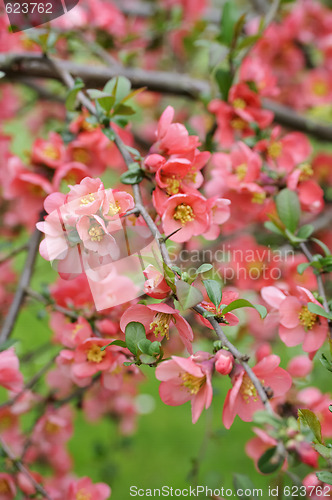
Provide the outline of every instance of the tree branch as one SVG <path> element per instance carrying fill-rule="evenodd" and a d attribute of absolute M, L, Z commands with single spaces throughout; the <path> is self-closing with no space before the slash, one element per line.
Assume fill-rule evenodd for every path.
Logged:
<path fill-rule="evenodd" d="M 11 461 L 18 471 L 25 475 L 30 482 L 34 487 L 36 491 L 49 500 L 53 500 L 52 498 L 46 491 L 34 478 L 20 460 L 15 457 L 15 456 L 2 438 L 0 436 L 0 445 L 7 458 Z"/>
<path fill-rule="evenodd" d="M 28 247 L 28 253 L 22 274 L 21 275 L 14 298 L 4 323 L 0 336 L 0 344 L 6 341 L 9 337 L 13 329 L 21 307 L 23 303 L 26 292 L 26 289 L 29 285 L 33 271 L 38 252 L 39 245 L 42 234 L 37 228 L 31 237 Z"/>
<path fill-rule="evenodd" d="M 57 69 L 81 78 L 88 87 L 102 87 L 111 78 L 121 75 L 126 77 L 131 81 L 133 88 L 147 87 L 148 90 L 196 99 L 203 95 L 211 94 L 211 86 L 208 81 L 193 78 L 188 75 L 161 71 L 148 71 L 137 68 L 127 68 L 116 66 L 111 67 L 79 65 L 68 61 L 52 59 L 57 63 Z M 42 55 L 34 53 L 23 53 L 19 54 L 0 54 L 0 70 L 6 73 L 7 78 L 18 82 L 23 78 L 41 78 L 62 80 L 61 75 L 49 63 L 48 59 Z M 290 108 L 267 99 L 263 99 L 263 106 L 275 113 L 275 121 L 286 127 L 306 133 L 322 141 L 332 141 L 332 127 L 321 123 L 301 115 Z"/>

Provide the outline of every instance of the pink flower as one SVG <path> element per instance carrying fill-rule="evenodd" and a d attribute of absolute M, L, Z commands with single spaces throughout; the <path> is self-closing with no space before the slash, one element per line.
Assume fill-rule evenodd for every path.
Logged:
<path fill-rule="evenodd" d="M 18 393 L 23 389 L 23 377 L 19 370 L 19 361 L 13 347 L 1 352 L 0 353 L 0 385 L 11 391 Z"/>
<path fill-rule="evenodd" d="M 198 136 L 190 136 L 185 126 L 179 123 L 172 123 L 174 116 L 174 107 L 168 106 L 162 114 L 159 121 L 157 133 L 157 142 L 154 146 L 154 149 L 168 154 L 179 154 L 186 153 L 196 148 L 200 145 Z"/>
<path fill-rule="evenodd" d="M 307 137 L 303 134 L 299 132 L 294 132 L 287 134 L 283 137 L 280 137 L 281 133 L 281 128 L 278 126 L 273 128 L 270 141 L 265 139 L 256 143 L 255 150 L 262 152 L 266 152 L 267 161 L 272 168 L 276 167 L 281 170 L 290 173 L 295 166 L 306 161 L 311 152 L 311 146 Z"/>
<path fill-rule="evenodd" d="M 287 346 L 292 347 L 301 344 L 304 352 L 314 353 L 322 346 L 326 338 L 328 330 L 328 324 L 326 318 L 317 315 L 309 311 L 307 304 L 310 302 L 320 305 L 308 289 L 301 287 L 296 287 L 297 290 L 295 295 L 290 295 L 286 296 L 281 290 L 275 287 L 264 287 L 261 293 L 264 300 L 270 305 L 279 311 L 279 319 L 280 323 L 279 330 L 279 334 L 281 339 Z"/>
<path fill-rule="evenodd" d="M 240 70 L 240 80 L 247 82 L 254 82 L 256 85 L 258 93 L 262 96 L 269 97 L 274 97 L 279 95 L 280 91 L 277 85 L 277 79 L 274 75 L 269 65 L 262 60 L 258 58 L 249 56 L 244 59 L 241 65 Z"/>
<path fill-rule="evenodd" d="M 248 422 L 252 421 L 253 416 L 256 411 L 263 409 L 263 405 L 252 382 L 242 366 L 238 365 L 233 371 L 231 377 L 233 387 L 229 390 L 225 400 L 223 412 L 223 422 L 226 428 L 230 428 L 237 414 L 243 421 Z M 286 393 L 290 388 L 292 384 L 292 380 L 289 374 L 283 369 L 279 367 L 280 359 L 277 355 L 271 355 L 264 358 L 253 367 L 253 371 L 263 385 L 272 389 L 274 398 Z"/>
<path fill-rule="evenodd" d="M 215 368 L 217 372 L 223 375 L 228 375 L 232 370 L 234 363 L 234 358 L 232 354 L 228 351 L 224 349 L 221 349 L 216 353 L 215 358 Z"/>
<path fill-rule="evenodd" d="M 69 210 L 79 215 L 92 215 L 97 213 L 104 203 L 105 193 L 104 185 L 99 178 L 94 179 L 86 176 L 80 183 L 73 186 L 69 186 L 70 190 L 66 200 L 69 206 Z"/>
<path fill-rule="evenodd" d="M 318 388 L 314 387 L 309 387 L 300 391 L 297 396 L 299 408 L 307 408 L 313 411 L 317 416 L 321 423 L 322 433 L 324 437 L 328 438 L 332 438 L 332 414 L 329 410 L 330 401 L 331 399 L 330 394 L 323 394 Z"/>
<path fill-rule="evenodd" d="M 292 377 L 302 378 L 308 376 L 306 375 L 310 374 L 313 368 L 313 363 L 307 356 L 301 355 L 295 357 L 291 359 L 288 365 L 287 370 Z"/>
<path fill-rule="evenodd" d="M 146 280 L 144 284 L 144 292 L 151 297 L 157 299 L 162 299 L 167 297 L 171 291 L 171 290 L 166 281 L 163 274 L 156 269 L 151 263 L 143 272 L 144 276 L 145 276 Z"/>
<path fill-rule="evenodd" d="M 303 480 L 303 484 L 307 490 L 307 496 L 312 500 L 320 500 L 323 493 L 326 497 L 326 491 L 330 497 L 332 490 L 332 486 L 325 483 L 319 480 L 314 472 L 312 472 L 306 476 Z"/>
<path fill-rule="evenodd" d="M 31 159 L 32 163 L 40 164 L 45 165 L 52 168 L 57 168 L 61 166 L 65 161 L 65 148 L 61 136 L 55 132 L 51 132 L 48 139 L 46 140 L 40 138 L 35 140 L 32 150 Z"/>
<path fill-rule="evenodd" d="M 14 481 L 12 476 L 6 473 L 1 473 L 0 471 L 0 500 L 12 500 L 15 498 L 16 494 L 16 489 Z"/>
<path fill-rule="evenodd" d="M 220 225 L 226 222 L 230 217 L 230 209 L 231 201 L 228 199 L 214 197 L 207 200 L 207 209 L 209 210 L 210 222 L 210 226 L 208 230 L 203 234 L 204 238 L 210 240 L 215 240 L 219 235 L 221 230 Z"/>
<path fill-rule="evenodd" d="M 256 469 L 258 470 L 258 461 L 260 458 L 268 449 L 277 445 L 277 440 L 270 436 L 267 432 L 260 428 L 254 427 L 253 430 L 256 436 L 248 441 L 245 447 L 245 451 L 250 458 L 254 460 Z"/>
<path fill-rule="evenodd" d="M 172 241 L 179 242 L 183 242 L 187 241 L 194 236 L 197 236 L 203 233 L 208 229 L 210 221 L 209 216 L 209 210 L 206 199 L 198 194 L 179 194 L 170 197 L 165 204 L 165 209 L 162 218 L 163 228 L 166 235 L 170 234 L 177 230 L 180 230 L 170 238 Z"/>
<path fill-rule="evenodd" d="M 156 369 L 156 378 L 161 381 L 159 389 L 159 393 L 162 400 L 166 405 L 177 406 L 183 404 L 188 401 L 191 401 L 192 415 L 192 422 L 196 423 L 204 408 L 208 408 L 211 404 L 213 395 L 211 381 L 211 377 L 213 369 L 213 357 L 208 353 L 200 351 L 188 358 L 184 358 L 172 355 L 172 359 L 162 362 Z"/>
<path fill-rule="evenodd" d="M 79 379 L 87 379 L 100 371 L 108 371 L 113 362 L 114 356 L 112 351 L 109 347 L 102 351 L 101 347 L 110 343 L 109 339 L 104 339 L 92 337 L 87 339 L 76 347 L 74 354 L 72 370 L 73 375 Z"/>
<path fill-rule="evenodd" d="M 220 303 L 217 308 L 209 299 L 200 303 L 201 306 L 208 312 L 217 317 L 221 322 L 223 321 L 228 324 L 232 326 L 237 325 L 239 321 L 236 315 L 231 312 L 226 313 L 222 315 L 222 309 L 221 305 L 227 305 L 237 299 L 238 299 L 239 295 L 237 291 L 225 288 L 222 292 L 222 299 Z M 208 328 L 213 330 L 213 328 L 208 319 L 200 315 L 197 316 L 198 321 Z"/>
<path fill-rule="evenodd" d="M 116 241 L 113 236 L 109 233 L 107 228 L 103 219 L 97 215 L 90 216 L 86 215 L 86 216 L 81 217 L 76 226 L 78 234 L 82 241 L 85 248 L 91 251 L 96 252 L 101 256 L 109 256 L 114 260 L 118 258 L 119 250 Z"/>
<path fill-rule="evenodd" d="M 135 205 L 132 195 L 124 191 L 108 189 L 105 193 L 105 198 L 103 208 L 103 215 L 106 220 L 111 220 L 115 217 L 120 217 L 128 211 L 133 209 Z"/>
<path fill-rule="evenodd" d="M 120 326 L 121 330 L 124 332 L 128 323 L 133 322 L 139 322 L 143 324 L 148 335 L 154 335 L 158 340 L 162 340 L 164 337 L 169 338 L 169 329 L 173 326 L 177 329 L 180 337 L 183 343 L 190 354 L 192 353 L 192 349 L 193 333 L 191 327 L 187 321 L 182 317 L 178 311 L 163 303 L 159 303 L 157 304 L 147 305 L 147 306 L 139 304 L 129 307 L 121 317 Z"/>
<path fill-rule="evenodd" d="M 65 500 L 108 500 L 111 494 L 111 488 L 107 484 L 103 483 L 99 483 L 93 484 L 90 478 L 84 476 L 82 479 L 76 480 L 71 481 L 68 490 Z"/>

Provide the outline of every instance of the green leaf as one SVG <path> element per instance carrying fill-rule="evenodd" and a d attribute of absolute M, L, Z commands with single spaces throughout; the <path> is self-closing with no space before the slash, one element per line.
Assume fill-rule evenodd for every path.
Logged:
<path fill-rule="evenodd" d="M 65 103 L 66 109 L 69 111 L 74 111 L 76 107 L 76 98 L 79 91 L 83 88 L 84 88 L 84 83 L 82 79 L 78 78 L 76 78 L 75 82 L 73 87 L 68 91 Z"/>
<path fill-rule="evenodd" d="M 161 343 L 157 341 L 153 341 L 155 342 L 151 342 L 149 349 L 149 350 L 148 354 L 152 355 L 152 356 L 160 353 L 161 345 Z"/>
<path fill-rule="evenodd" d="M 131 83 L 126 77 L 122 76 L 118 76 L 113 78 L 109 81 L 105 85 L 103 90 L 109 94 L 114 95 L 116 103 L 120 103 L 125 97 L 127 97 L 130 92 L 131 88 Z"/>
<path fill-rule="evenodd" d="M 141 323 L 137 322 L 131 322 L 127 324 L 125 331 L 126 344 L 128 349 L 136 356 L 138 351 L 137 347 L 137 343 L 138 344 L 140 340 L 142 340 L 146 338 L 146 334 L 144 326 Z"/>
<path fill-rule="evenodd" d="M 195 306 L 200 303 L 203 299 L 203 295 L 198 289 L 182 280 L 178 280 L 176 284 L 176 292 L 177 298 L 180 304 L 183 309 L 188 309 Z"/>
<path fill-rule="evenodd" d="M 203 283 L 206 290 L 209 298 L 214 305 L 215 305 L 216 309 L 218 309 L 222 299 L 222 293 L 221 284 L 214 280 L 203 280 Z"/>
<path fill-rule="evenodd" d="M 218 40 L 228 46 L 230 46 L 232 42 L 234 34 L 235 29 L 235 25 L 237 21 L 237 15 L 236 8 L 233 1 L 229 0 L 224 4 L 221 20 L 221 31 Z"/>
<path fill-rule="evenodd" d="M 260 410 L 256 412 L 255 411 L 253 421 L 258 424 L 267 424 L 271 425 L 275 428 L 280 428 L 283 422 L 281 418 L 279 418 L 275 415 L 270 414 L 264 410 Z"/>
<path fill-rule="evenodd" d="M 149 354 L 150 344 L 151 346 L 151 342 L 149 339 L 143 338 L 145 339 L 140 340 L 137 345 L 138 348 L 142 353 Z"/>
<path fill-rule="evenodd" d="M 321 424 L 318 418 L 311 410 L 305 409 L 298 409 L 298 421 L 300 426 L 301 422 L 304 425 L 310 428 L 317 442 L 322 444 Z"/>
<path fill-rule="evenodd" d="M 305 239 L 308 239 L 314 231 L 315 229 L 313 225 L 309 224 L 302 226 L 299 230 L 297 234 L 297 237 Z"/>
<path fill-rule="evenodd" d="M 123 104 L 120 103 L 114 107 L 113 114 L 113 115 L 130 116 L 134 114 L 136 112 L 131 106 Z"/>
<path fill-rule="evenodd" d="M 142 181 L 144 177 L 143 172 L 141 169 L 136 169 L 138 170 L 133 171 L 135 170 L 128 171 L 126 172 L 121 175 L 120 180 L 123 184 L 131 185 L 138 184 Z"/>
<path fill-rule="evenodd" d="M 154 364 L 156 362 L 156 358 L 150 355 L 146 354 L 141 354 L 139 357 L 140 361 L 144 364 L 150 365 L 148 364 Z"/>
<path fill-rule="evenodd" d="M 327 313 L 323 307 L 315 303 L 311 302 L 310 301 L 307 305 L 308 308 L 310 312 L 311 312 L 318 315 L 332 320 L 332 313 Z"/>
<path fill-rule="evenodd" d="M 327 484 L 332 485 L 332 473 L 327 471 L 318 471 L 317 473 L 316 471 L 316 476 L 317 476 L 319 480 Z"/>
<path fill-rule="evenodd" d="M 274 472 L 280 468 L 284 461 L 283 457 L 280 457 L 277 452 L 277 447 L 273 447 L 271 448 L 270 448 L 259 458 L 258 463 L 258 468 L 261 472 L 265 474 L 269 474 Z"/>
<path fill-rule="evenodd" d="M 229 91 L 232 85 L 233 79 L 233 77 L 230 71 L 225 69 L 221 68 L 217 69 L 214 76 L 217 83 L 223 100 L 227 102 Z"/>
<path fill-rule="evenodd" d="M 115 97 L 113 96 L 107 96 L 107 95 L 97 99 L 98 102 L 101 107 L 105 112 L 107 114 L 109 114 L 113 106 L 115 101 Z"/>
<path fill-rule="evenodd" d="M 125 342 L 121 340 L 115 340 L 110 343 L 106 345 L 101 347 L 100 350 L 103 351 L 109 346 L 114 345 L 122 347 L 127 348 L 126 342 Z"/>
<path fill-rule="evenodd" d="M 102 131 L 107 138 L 112 142 L 114 142 L 115 138 L 115 134 L 113 130 L 110 128 L 103 128 Z"/>
<path fill-rule="evenodd" d="M 206 272 L 212 269 L 214 267 L 210 264 L 206 263 L 203 263 L 196 271 L 196 275 L 205 273 Z"/>
<path fill-rule="evenodd" d="M 239 308 L 250 307 L 256 309 L 259 313 L 262 319 L 266 318 L 267 312 L 267 311 L 265 307 L 259 304 L 253 304 L 247 300 L 245 299 L 237 299 L 222 309 L 222 313 L 224 314 L 231 311 Z"/>
<path fill-rule="evenodd" d="M 318 443 L 319 444 L 314 444 L 313 447 L 324 459 L 329 460 L 332 458 L 332 448 L 326 446 Z"/>
<path fill-rule="evenodd" d="M 286 188 L 279 192 L 276 198 L 276 205 L 278 214 L 280 219 L 286 227 L 290 232 L 294 233 L 297 228 L 300 218 L 301 213 L 300 204 L 297 194 L 293 191 Z"/>
<path fill-rule="evenodd" d="M 312 265 L 311 264 L 310 262 L 305 262 L 300 264 L 297 267 L 297 271 L 301 276 L 305 270 Z"/>
<path fill-rule="evenodd" d="M 322 354 L 320 360 L 321 364 L 328 370 L 331 372 L 332 372 L 332 363 L 327 358 L 324 354 Z"/>
<path fill-rule="evenodd" d="M 264 223 L 264 227 L 270 231 L 279 235 L 280 235 L 284 236 L 284 232 L 279 228 L 271 221 L 267 221 Z"/>
<path fill-rule="evenodd" d="M 249 47 L 258 41 L 261 37 L 260 33 L 255 35 L 251 35 L 246 37 L 238 43 L 237 48 L 237 50 L 241 50 L 245 48 Z"/>
<path fill-rule="evenodd" d="M 319 245 L 322 250 L 323 250 L 326 256 L 332 255 L 331 254 L 330 249 L 328 248 L 326 244 L 325 245 L 322 241 L 318 240 L 320 239 L 312 238 L 312 242 L 313 241 L 318 245 Z"/>

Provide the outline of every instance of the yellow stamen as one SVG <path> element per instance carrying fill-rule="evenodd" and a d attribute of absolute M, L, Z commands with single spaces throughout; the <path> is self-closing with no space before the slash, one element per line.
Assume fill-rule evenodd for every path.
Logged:
<path fill-rule="evenodd" d="M 307 306 L 302 306 L 301 310 L 298 315 L 300 324 L 307 330 L 311 330 L 317 321 L 318 320 L 318 316 L 310 311 L 309 310 Z"/>
<path fill-rule="evenodd" d="M 83 120 L 83 122 L 81 124 L 81 128 L 86 131 L 93 131 L 96 127 L 96 125 L 94 125 L 85 120 Z"/>
<path fill-rule="evenodd" d="M 153 322 L 151 322 L 150 327 L 150 328 L 156 336 L 160 335 L 162 336 L 166 336 L 167 341 L 169 338 L 169 326 L 170 322 L 173 318 L 174 317 L 170 314 L 164 313 L 157 313 L 154 318 Z"/>
<path fill-rule="evenodd" d="M 84 489 L 82 489 L 78 491 L 76 495 L 76 500 L 91 500 L 91 494 Z"/>
<path fill-rule="evenodd" d="M 247 173 L 247 166 L 246 164 L 242 164 L 238 166 L 235 169 L 236 174 L 239 180 L 243 180 L 245 177 Z"/>
<path fill-rule="evenodd" d="M 242 386 L 241 384 L 240 392 L 244 400 L 247 404 L 252 400 L 255 402 L 259 400 L 259 399 L 256 388 L 255 387 L 246 372 L 243 377 Z M 264 383 L 264 380 L 260 382 Z"/>
<path fill-rule="evenodd" d="M 45 426 L 45 431 L 50 434 L 54 434 L 58 432 L 60 428 L 59 425 L 55 424 L 54 422 L 48 421 L 47 422 Z"/>
<path fill-rule="evenodd" d="M 245 129 L 247 125 L 245 121 L 240 118 L 236 118 L 232 120 L 231 121 L 231 125 L 233 129 L 237 130 L 241 130 Z"/>
<path fill-rule="evenodd" d="M 174 213 L 173 218 L 180 221 L 182 225 L 184 225 L 194 220 L 195 216 L 192 208 L 190 205 L 182 203 L 176 207 Z"/>
<path fill-rule="evenodd" d="M 247 267 L 249 271 L 250 275 L 251 278 L 253 279 L 258 278 L 261 274 L 261 273 L 265 266 L 262 261 L 255 261 L 247 264 Z"/>
<path fill-rule="evenodd" d="M 235 108 L 244 109 L 246 106 L 246 102 L 241 98 L 236 98 L 233 102 L 233 107 Z"/>
<path fill-rule="evenodd" d="M 268 148 L 268 154 L 272 159 L 276 159 L 281 155 L 282 151 L 282 144 L 280 141 L 276 141 L 276 142 L 271 143 L 269 147 Z"/>
<path fill-rule="evenodd" d="M 11 492 L 10 487 L 7 480 L 3 478 L 1 478 L 0 481 L 0 494 L 7 494 Z"/>
<path fill-rule="evenodd" d="M 43 149 L 43 154 L 48 158 L 54 160 L 59 159 L 59 153 L 55 147 L 51 144 L 47 144 Z"/>
<path fill-rule="evenodd" d="M 100 242 L 103 238 L 105 233 L 104 232 L 101 226 L 93 226 L 89 229 L 88 233 L 90 236 L 91 241 L 98 242 Z"/>
<path fill-rule="evenodd" d="M 99 363 L 102 361 L 106 354 L 106 350 L 102 351 L 101 350 L 100 346 L 93 344 L 90 348 L 87 353 L 87 360 L 91 362 L 98 363 Z"/>
<path fill-rule="evenodd" d="M 299 167 L 301 171 L 301 174 L 299 178 L 300 181 L 304 181 L 309 179 L 313 174 L 313 169 L 311 165 L 307 163 L 306 163 L 304 164 L 303 164 Z"/>
<path fill-rule="evenodd" d="M 322 80 L 321 81 L 317 81 L 313 84 L 312 88 L 313 92 L 316 96 L 323 97 L 328 95 L 328 86 L 326 82 Z"/>
<path fill-rule="evenodd" d="M 200 377 L 193 376 L 192 374 L 186 372 L 181 374 L 182 382 L 183 380 L 182 385 L 187 389 L 190 394 L 195 395 L 197 394 L 206 381 L 206 376 Z"/>
<path fill-rule="evenodd" d="M 167 187 L 166 189 L 168 194 L 172 195 L 174 194 L 178 194 L 179 192 L 180 185 L 180 181 L 174 177 L 170 178 L 167 178 L 166 183 L 167 183 Z"/>
<path fill-rule="evenodd" d="M 114 203 L 110 203 L 109 206 L 109 210 L 107 215 L 109 216 L 113 216 L 117 214 L 121 211 L 121 207 L 120 207 L 118 202 Z"/>
<path fill-rule="evenodd" d="M 263 204 L 266 198 L 266 193 L 264 192 L 255 192 L 252 197 L 251 201 L 253 202 L 251 203 L 262 204 Z"/>
<path fill-rule="evenodd" d="M 80 206 L 88 205 L 89 204 L 95 201 L 95 197 L 94 194 L 91 193 L 81 198 L 80 202 Z"/>
<path fill-rule="evenodd" d="M 84 164 L 88 164 L 90 160 L 90 155 L 85 149 L 81 148 L 76 148 L 73 152 L 72 157 L 73 155 L 73 160 Z"/>

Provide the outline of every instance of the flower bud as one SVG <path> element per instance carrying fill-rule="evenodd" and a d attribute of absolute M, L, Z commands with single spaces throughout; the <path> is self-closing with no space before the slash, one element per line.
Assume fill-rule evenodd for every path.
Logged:
<path fill-rule="evenodd" d="M 228 375 L 231 371 L 233 367 L 234 363 L 234 358 L 232 354 L 228 351 L 224 350 L 221 350 L 216 353 L 215 358 L 215 368 L 220 374 L 224 375 Z"/>

